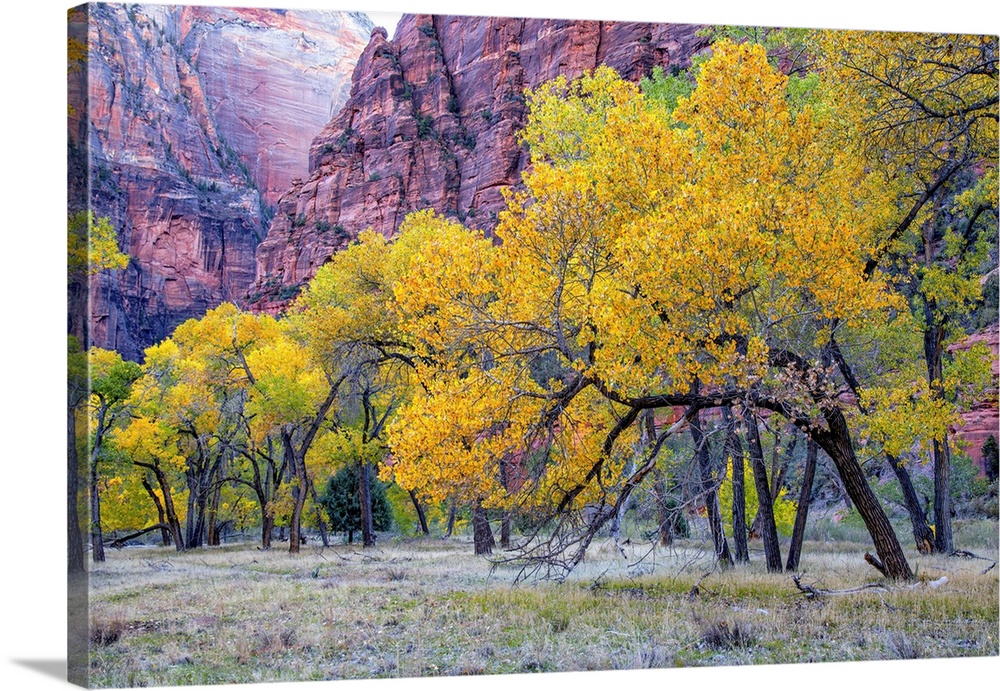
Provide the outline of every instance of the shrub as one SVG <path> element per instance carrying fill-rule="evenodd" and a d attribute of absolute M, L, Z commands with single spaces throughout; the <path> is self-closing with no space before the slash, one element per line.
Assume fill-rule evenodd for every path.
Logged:
<path fill-rule="evenodd" d="M 359 469 L 356 463 L 350 462 L 329 478 L 324 492 L 320 499 L 320 503 L 324 508 L 330 520 L 330 529 L 339 532 L 347 532 L 349 542 L 353 542 L 353 532 L 361 530 L 361 509 L 358 495 L 359 479 Z M 387 498 L 385 485 L 371 472 L 371 493 L 373 521 L 375 530 L 383 531 L 392 528 L 392 509 Z"/>
<path fill-rule="evenodd" d="M 433 131 L 433 118 L 430 116 L 417 115 L 416 117 L 418 130 L 418 137 L 421 139 L 426 139 Z"/>

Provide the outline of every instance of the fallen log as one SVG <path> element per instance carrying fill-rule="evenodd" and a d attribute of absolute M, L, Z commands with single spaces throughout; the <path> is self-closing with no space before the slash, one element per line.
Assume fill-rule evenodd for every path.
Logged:
<path fill-rule="evenodd" d="M 826 596 L 836 596 L 853 594 L 870 590 L 889 591 L 910 590 L 925 587 L 936 589 L 948 583 L 948 577 L 942 577 L 932 581 L 920 581 L 911 584 L 890 586 L 880 582 L 864 584 L 853 588 L 841 589 L 827 589 L 801 584 L 801 575 L 795 574 L 792 579 L 798 589 L 808 600 Z"/>
<path fill-rule="evenodd" d="M 118 549 L 123 548 L 128 541 L 134 539 L 154 530 L 165 529 L 169 529 L 169 526 L 165 524 L 159 524 L 152 526 L 116 539 L 110 543 L 110 547 Z"/>

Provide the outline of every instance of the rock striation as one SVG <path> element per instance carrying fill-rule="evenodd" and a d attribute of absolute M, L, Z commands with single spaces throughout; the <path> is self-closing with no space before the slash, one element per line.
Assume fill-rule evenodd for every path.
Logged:
<path fill-rule="evenodd" d="M 708 46 L 694 25 L 420 15 L 405 15 L 390 42 L 385 29 L 375 28 L 354 72 L 349 99 L 341 111 L 321 130 L 310 148 L 308 175 L 295 182 L 280 202 L 266 239 L 257 248 L 256 278 L 249 300 L 258 309 L 276 310 L 336 252 L 369 227 L 389 237 L 410 211 L 428 207 L 490 233 L 503 203 L 502 190 L 518 183 L 528 154 L 517 138 L 526 120 L 525 90 L 560 75 L 574 77 L 605 63 L 633 81 L 650 74 L 654 66 L 685 68 L 694 54 Z"/>
<path fill-rule="evenodd" d="M 977 401 L 972 407 L 961 414 L 962 422 L 954 431 L 966 447 L 962 449 L 972 460 L 981 471 L 985 472 L 985 461 L 983 457 L 983 445 L 990 436 L 1000 440 L 1000 411 L 998 411 L 998 395 L 996 384 L 1000 375 L 1000 326 L 994 324 L 986 329 L 969 336 L 950 348 L 954 350 L 965 350 L 978 343 L 984 343 L 989 349 L 992 356 L 992 374 L 994 386 L 981 401 Z"/>
<path fill-rule="evenodd" d="M 131 260 L 124 271 L 105 272 L 92 282 L 89 341 L 119 351 L 126 357 L 140 360 L 143 348 L 165 337 L 178 324 L 226 300 L 243 297 L 255 276 L 255 249 L 266 233 L 278 196 L 307 171 L 308 150 L 314 136 L 347 99 L 351 73 L 373 27 L 365 14 L 339 12 L 100 4 L 89 5 L 88 74 L 89 120 L 71 117 L 70 161 L 90 156 L 91 206 L 97 215 L 110 217 Z"/>

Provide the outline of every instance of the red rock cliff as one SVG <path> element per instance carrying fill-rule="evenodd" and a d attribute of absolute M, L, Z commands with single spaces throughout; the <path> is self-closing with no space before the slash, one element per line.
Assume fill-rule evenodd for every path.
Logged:
<path fill-rule="evenodd" d="M 276 309 L 334 253 L 367 227 L 391 236 L 408 212 L 429 207 L 458 218 L 468 226 L 491 230 L 502 205 L 501 189 L 517 183 L 527 161 L 526 149 L 518 144 L 517 134 L 526 121 L 524 91 L 561 74 L 573 77 L 604 63 L 631 80 L 647 76 L 655 65 L 687 67 L 692 55 L 707 45 L 691 25 L 409 15 L 402 18 L 393 41 L 376 28 L 355 69 L 349 101 L 311 144 L 309 177 L 296 182 L 281 200 L 266 239 L 258 246 L 256 278 L 249 301 L 261 309 Z"/>
<path fill-rule="evenodd" d="M 255 250 L 268 225 L 274 204 L 292 180 L 307 172 L 308 149 L 314 136 L 345 101 L 353 68 L 370 35 L 371 23 L 364 14 L 226 8 L 91 4 L 90 9 L 89 58 L 89 130 L 79 127 L 70 133 L 70 148 L 89 146 L 93 210 L 111 217 L 132 260 L 125 271 L 105 273 L 93 282 L 90 341 L 131 358 L 141 357 L 142 349 L 166 336 L 178 323 L 224 301 L 244 295 L 255 274 Z"/>

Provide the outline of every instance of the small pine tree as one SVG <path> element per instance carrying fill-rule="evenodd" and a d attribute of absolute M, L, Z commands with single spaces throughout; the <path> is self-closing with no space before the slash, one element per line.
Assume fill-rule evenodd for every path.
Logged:
<path fill-rule="evenodd" d="M 329 478 L 324 492 L 319 499 L 330 520 L 331 531 L 347 533 L 349 543 L 353 542 L 354 531 L 361 531 L 361 510 L 359 498 L 359 477 L 357 464 L 350 462 Z M 392 528 L 392 510 L 386 495 L 385 484 L 373 476 L 371 482 L 372 513 L 375 530 L 384 531 Z"/>

